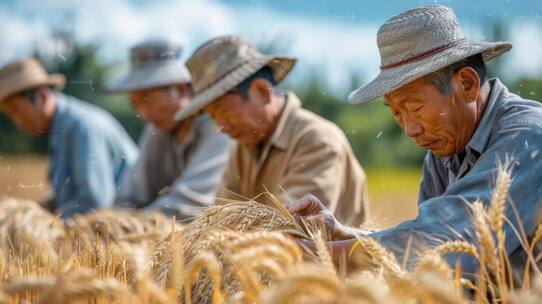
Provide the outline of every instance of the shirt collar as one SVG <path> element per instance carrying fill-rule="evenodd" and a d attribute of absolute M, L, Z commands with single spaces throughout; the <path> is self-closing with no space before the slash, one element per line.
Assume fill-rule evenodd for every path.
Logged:
<path fill-rule="evenodd" d="M 491 131 L 494 125 L 497 114 L 498 108 L 498 101 L 502 94 L 503 90 L 506 90 L 505 86 L 502 84 L 498 78 L 494 78 L 489 80 L 490 88 L 490 92 L 484 113 L 480 122 L 475 132 L 466 146 L 482 154 L 485 150 L 488 142 L 491 135 Z"/>
<path fill-rule="evenodd" d="M 56 100 L 54 112 L 52 120 L 51 125 L 48 131 L 50 138 L 51 145 L 54 146 L 55 139 L 59 136 L 55 136 L 67 130 L 62 130 L 63 121 L 67 111 L 67 103 L 65 95 L 59 92 L 55 94 Z"/>
<path fill-rule="evenodd" d="M 287 92 L 285 95 L 285 104 L 277 124 L 270 139 L 270 143 L 276 147 L 280 149 L 286 149 L 291 140 L 294 131 L 293 127 L 294 121 L 294 114 L 301 106 L 301 102 L 297 96 L 292 92 Z"/>
<path fill-rule="evenodd" d="M 474 150 L 480 156 L 486 149 L 497 114 L 498 108 L 498 101 L 506 88 L 497 77 L 488 81 L 490 86 L 490 92 L 484 113 L 481 120 L 476 129 L 473 135 L 467 144 L 465 150 L 467 153 L 466 157 L 471 157 Z M 442 157 L 443 163 L 448 166 L 452 160 L 456 155 L 446 157 Z"/>
<path fill-rule="evenodd" d="M 174 142 L 183 146 L 188 146 L 192 143 L 197 141 L 201 137 L 198 133 L 204 128 L 204 125 L 209 123 L 214 125 L 214 124 L 208 114 L 203 113 L 194 117 L 186 138 L 183 143 L 179 140 L 177 132 L 178 132 L 178 129 L 170 133 L 171 138 L 172 136 Z"/>

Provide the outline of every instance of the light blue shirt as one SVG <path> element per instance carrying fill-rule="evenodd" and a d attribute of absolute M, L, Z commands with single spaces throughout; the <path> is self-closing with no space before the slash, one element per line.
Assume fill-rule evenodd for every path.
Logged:
<path fill-rule="evenodd" d="M 505 215 L 519 232 L 520 224 L 528 235 L 532 234 L 537 224 L 537 216 L 541 206 L 542 192 L 542 104 L 522 98 L 509 92 L 497 78 L 490 81 L 491 90 L 483 117 L 469 142 L 466 146 L 464 156 L 438 157 L 429 152 L 425 159 L 419 197 L 419 214 L 416 219 L 404 222 L 394 227 L 369 234 L 402 259 L 409 237 L 413 240 L 408 261 L 410 266 L 414 264 L 417 248 L 426 248 L 436 246 L 448 240 L 464 240 L 476 244 L 476 238 L 474 233 L 468 204 L 480 199 L 487 205 L 494 189 L 498 162 L 504 163 L 509 158 L 512 163 L 512 181 L 509 191 L 510 196 L 519 215 L 520 223 L 510 204 L 506 205 Z M 506 238 L 505 246 L 513 263 L 515 258 L 521 258 L 523 250 L 516 234 L 510 225 L 505 224 L 504 230 Z M 460 258 L 464 276 L 468 276 L 475 273 L 477 267 L 475 260 L 465 255 L 448 255 L 447 260 L 453 267 Z"/>
<path fill-rule="evenodd" d="M 53 210 L 64 218 L 70 217 L 75 213 L 84 213 L 94 209 L 104 208 L 112 206 L 117 187 L 124 173 L 135 161 L 137 157 L 137 148 L 129 136 L 116 119 L 109 113 L 93 105 L 57 92 L 56 106 L 51 126 L 49 130 L 49 150 L 50 158 L 49 179 L 53 192 Z"/>

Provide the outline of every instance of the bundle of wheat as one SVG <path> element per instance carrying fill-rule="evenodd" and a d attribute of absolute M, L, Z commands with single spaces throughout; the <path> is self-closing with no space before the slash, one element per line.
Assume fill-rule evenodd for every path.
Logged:
<path fill-rule="evenodd" d="M 56 260 L 57 255 L 54 249 L 65 236 L 65 231 L 61 220 L 44 209 L 37 203 L 32 201 L 12 199 L 0 200 L 0 244 L 2 251 L 5 255 L 11 254 L 23 257 L 34 251 L 39 251 L 44 257 Z"/>
<path fill-rule="evenodd" d="M 28 276 L 21 279 L 16 282 L 10 283 L 3 286 L 3 295 L 6 300 L 11 295 L 16 295 L 11 300 L 30 300 L 36 303 L 72 303 L 84 300 L 96 299 L 109 300 L 118 299 L 125 303 L 129 303 L 128 299 L 130 294 L 125 285 L 121 284 L 115 278 L 96 279 L 90 270 L 86 269 L 78 269 L 80 270 L 70 272 L 60 273 L 55 277 L 48 277 Z M 40 296 L 29 297 L 28 294 L 35 294 Z"/>
<path fill-rule="evenodd" d="M 523 285 L 514 285 L 502 231 L 505 222 L 506 192 L 511 179 L 506 170 L 499 170 L 496 189 L 489 205 L 478 202 L 471 202 L 475 244 L 459 240 L 445 242 L 435 247 L 416 251 L 417 262 L 412 269 L 407 269 L 389 252 L 376 241 L 367 237 L 361 237 L 351 257 L 369 262 L 353 274 L 337 271 L 320 231 L 311 231 L 317 252 L 307 260 L 290 234 L 304 235 L 301 229 L 283 209 L 276 209 L 249 202 L 212 207 L 198 219 L 154 244 L 140 238 L 130 238 L 135 235 L 160 234 L 171 231 L 171 221 L 151 218 L 139 219 L 137 215 L 118 214 L 113 211 L 77 218 L 68 226 L 90 242 L 90 246 L 75 247 L 61 222 L 32 203 L 8 202 L 0 207 L 0 225 L 3 249 L 0 253 L 0 303 L 112 303 L 178 303 L 180 298 L 185 303 L 396 303 L 542 303 L 542 280 L 533 249 L 542 237 L 542 225 L 538 226 L 531 240 L 522 239 L 529 262 L 524 270 Z M 479 266 L 475 282 L 462 279 L 460 265 L 453 269 L 443 260 L 446 254 L 465 254 L 477 259 Z M 45 241 L 65 249 L 56 256 L 43 250 Z M 34 241 L 25 241 L 30 234 Z M 18 254 L 24 250 L 24 259 Z"/>
<path fill-rule="evenodd" d="M 107 267 L 106 271 L 112 275 L 127 274 L 127 280 L 131 282 L 135 279 L 132 264 L 107 263 L 107 261 L 125 261 L 131 252 L 144 249 L 155 241 L 178 229 L 178 224 L 173 220 L 158 212 L 150 213 L 139 211 L 117 210 L 101 210 L 92 213 L 77 215 L 65 222 L 66 236 L 65 241 L 59 249 L 66 257 L 73 251 L 91 253 L 84 256 L 96 264 Z M 145 261 L 145 268 L 149 263 Z"/>
<path fill-rule="evenodd" d="M 196 255 L 187 266 L 184 287 L 185 303 L 206 303 L 211 301 L 217 303 L 224 299 L 235 299 L 244 303 L 254 303 L 263 289 L 273 281 L 283 276 L 288 270 L 302 261 L 302 255 L 301 251 L 294 241 L 281 232 L 268 232 L 264 231 L 244 233 L 229 231 L 216 231 L 208 234 L 206 238 L 200 242 L 200 246 L 208 257 L 200 261 L 200 254 Z M 206 271 L 198 273 L 205 265 Z"/>
<path fill-rule="evenodd" d="M 228 255 L 224 246 L 225 239 L 233 238 L 236 234 L 216 234 L 216 230 L 222 230 L 238 232 L 257 231 L 265 230 L 270 231 L 281 231 L 295 233 L 302 233 L 292 221 L 277 210 L 270 207 L 253 202 L 243 202 L 211 207 L 191 223 L 185 226 L 181 231 L 175 232 L 156 244 L 152 258 L 153 270 L 153 279 L 162 286 L 166 285 L 168 276 L 173 270 L 174 256 L 182 255 L 183 264 L 190 264 L 197 254 L 203 252 L 214 252 L 224 268 L 225 276 L 224 281 L 229 282 L 233 274 L 229 270 L 231 265 L 224 261 L 224 256 Z M 209 299 L 209 280 L 194 285 L 194 298 L 201 300 L 201 298 Z M 231 290 L 237 290 L 233 286 Z"/>
<path fill-rule="evenodd" d="M 86 237 L 86 239 L 80 239 L 89 245 L 96 241 L 100 241 L 106 243 L 111 241 L 116 242 L 122 241 L 129 242 L 137 242 L 147 240 L 156 240 L 161 238 L 176 229 L 176 222 L 157 212 L 149 213 L 139 211 L 117 210 L 99 210 L 95 212 L 84 214 L 77 214 L 65 222 L 66 229 L 72 232 L 74 237 Z"/>

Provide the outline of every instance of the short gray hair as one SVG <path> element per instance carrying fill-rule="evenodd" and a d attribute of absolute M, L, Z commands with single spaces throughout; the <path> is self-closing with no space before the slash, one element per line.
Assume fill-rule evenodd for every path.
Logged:
<path fill-rule="evenodd" d="M 481 54 L 477 54 L 451 64 L 443 68 L 425 76 L 423 78 L 426 82 L 432 84 L 438 89 L 441 94 L 446 95 L 450 95 L 452 92 L 452 77 L 456 72 L 465 67 L 470 67 L 474 69 L 480 79 L 480 85 L 484 84 L 486 80 L 486 69 L 485 64 L 483 58 Z"/>

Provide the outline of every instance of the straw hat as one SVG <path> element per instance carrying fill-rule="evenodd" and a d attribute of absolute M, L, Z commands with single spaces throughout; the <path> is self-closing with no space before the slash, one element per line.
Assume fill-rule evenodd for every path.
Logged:
<path fill-rule="evenodd" d="M 199 47 L 189 59 L 186 64 L 192 76 L 192 85 L 195 95 L 185 108 L 178 111 L 175 118 L 180 121 L 186 118 L 202 109 L 207 105 L 241 83 L 257 71 L 266 66 L 270 67 L 273 73 L 274 80 L 280 82 L 289 72 L 293 67 L 296 59 L 271 55 L 265 55 L 261 53 L 255 48 L 238 36 L 222 36 L 211 40 Z"/>
<path fill-rule="evenodd" d="M 363 103 L 384 95 L 411 82 L 465 58 L 481 53 L 486 62 L 506 52 L 513 47 L 509 42 L 469 42 L 465 38 L 453 10 L 447 7 L 438 5 L 431 5 L 412 9 L 393 17 L 380 27 L 377 36 L 377 41 L 381 58 L 380 74 L 371 82 L 349 94 L 349 103 Z"/>
<path fill-rule="evenodd" d="M 0 101 L 1 101 L 14 94 L 45 85 L 50 86 L 58 90 L 62 90 L 65 84 L 65 77 L 60 74 L 48 74 L 40 63 L 35 59 L 20 59 L 12 62 L 0 69 Z"/>
<path fill-rule="evenodd" d="M 131 64 L 131 69 L 129 73 L 111 84 L 106 90 L 109 92 L 124 92 L 176 84 L 190 83 L 191 78 L 189 73 L 181 59 L 182 46 L 166 41 L 150 41 L 136 45 L 130 50 Z"/>

